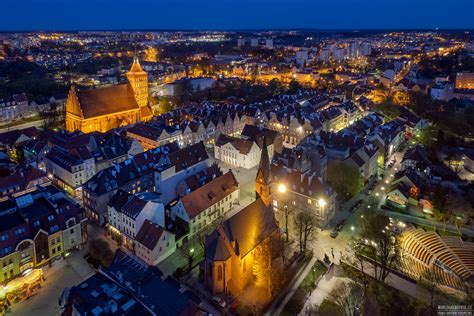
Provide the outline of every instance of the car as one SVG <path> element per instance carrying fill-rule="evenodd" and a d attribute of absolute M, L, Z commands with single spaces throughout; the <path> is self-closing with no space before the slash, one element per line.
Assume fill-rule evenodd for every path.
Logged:
<path fill-rule="evenodd" d="M 334 230 L 333 230 L 330 235 L 331 238 L 336 238 L 338 235 L 338 231 Z"/>
<path fill-rule="evenodd" d="M 390 209 L 389 205 L 385 204 L 384 204 L 380 207 L 385 210 L 390 210 Z"/>
<path fill-rule="evenodd" d="M 222 298 L 218 296 L 213 296 L 212 298 L 212 302 L 218 306 L 222 308 L 225 308 L 227 304 L 225 300 Z"/>

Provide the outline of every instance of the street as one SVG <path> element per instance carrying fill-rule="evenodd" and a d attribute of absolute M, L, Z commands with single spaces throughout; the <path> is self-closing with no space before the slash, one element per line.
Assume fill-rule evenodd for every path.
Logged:
<path fill-rule="evenodd" d="M 64 288 L 73 286 L 78 284 L 94 274 L 96 270 L 89 266 L 89 264 L 82 258 L 87 251 L 86 247 L 81 250 L 73 252 L 65 259 L 60 260 L 53 263 L 52 267 L 46 266 L 42 268 L 45 279 L 38 294 L 24 301 L 13 304 L 10 308 L 10 314 L 19 316 L 60 315 L 62 311 L 58 304 L 58 300 L 62 293 Z"/>

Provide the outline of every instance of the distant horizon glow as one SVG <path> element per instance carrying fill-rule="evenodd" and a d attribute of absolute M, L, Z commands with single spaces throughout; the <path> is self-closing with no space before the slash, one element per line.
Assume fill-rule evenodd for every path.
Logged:
<path fill-rule="evenodd" d="M 4 14 L 0 22 L 0 31 L 109 30 L 243 30 L 262 29 L 308 29 L 331 30 L 381 30 L 424 29 L 474 29 L 474 0 L 441 1 L 443 0 L 337 0 L 322 2 L 311 0 L 294 0 L 290 2 L 282 0 L 206 0 L 84 0 L 80 1 L 62 0 L 3 0 L 2 7 Z"/>

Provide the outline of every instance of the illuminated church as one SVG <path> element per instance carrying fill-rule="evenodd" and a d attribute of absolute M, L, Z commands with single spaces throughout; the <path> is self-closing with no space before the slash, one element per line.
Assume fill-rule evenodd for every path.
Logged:
<path fill-rule="evenodd" d="M 86 133 L 96 131 L 104 132 L 117 127 L 148 120 L 152 117 L 152 113 L 148 103 L 148 75 L 141 67 L 137 58 L 135 58 L 130 70 L 126 75 L 129 82 L 130 83 L 95 89 L 87 90 L 79 90 L 73 85 L 71 86 L 66 105 L 66 130 L 71 131 L 80 130 Z"/>

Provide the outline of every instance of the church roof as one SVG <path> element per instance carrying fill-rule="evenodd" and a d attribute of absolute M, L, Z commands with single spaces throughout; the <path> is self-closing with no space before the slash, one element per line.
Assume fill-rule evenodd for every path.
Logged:
<path fill-rule="evenodd" d="M 259 168 L 257 174 L 257 179 L 261 178 L 265 183 L 269 183 L 271 176 L 270 164 L 267 146 L 262 146 L 262 149 L 260 163 Z M 266 142 L 266 138 L 264 135 L 263 139 L 263 143 L 268 143 Z"/>
<path fill-rule="evenodd" d="M 77 91 L 77 95 L 84 118 L 90 118 L 114 113 L 136 109 L 140 109 L 137 103 L 132 90 L 128 84 L 122 84 L 109 87 L 87 90 Z"/>
<path fill-rule="evenodd" d="M 206 237 L 205 256 L 209 259 L 215 261 L 222 261 L 226 260 L 231 256 L 230 249 L 225 246 L 225 240 L 235 241 L 235 245 L 232 249 L 236 255 L 240 255 L 243 257 L 258 246 L 264 240 L 278 230 L 278 226 L 272 209 L 266 206 L 262 200 L 257 199 L 230 218 L 220 224 L 222 229 L 216 229 L 211 234 Z"/>
<path fill-rule="evenodd" d="M 134 58 L 134 60 L 129 72 L 130 73 L 142 73 L 146 74 L 146 73 L 142 68 L 137 58 Z"/>

